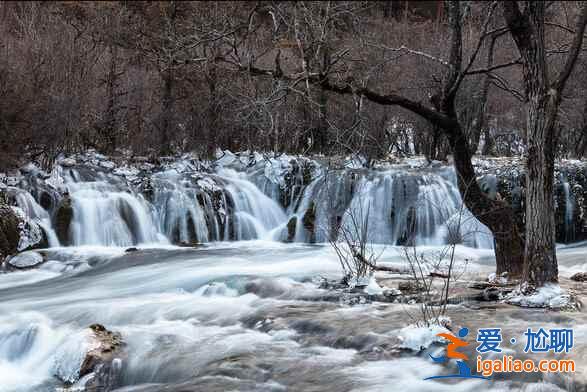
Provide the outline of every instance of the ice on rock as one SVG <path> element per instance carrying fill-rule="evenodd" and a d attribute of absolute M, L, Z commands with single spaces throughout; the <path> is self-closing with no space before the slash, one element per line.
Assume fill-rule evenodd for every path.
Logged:
<path fill-rule="evenodd" d="M 434 343 L 442 343 L 444 339 L 436 335 L 440 333 L 451 333 L 448 329 L 440 325 L 422 326 L 410 325 L 399 330 L 398 337 L 401 342 L 400 347 L 409 349 L 415 351 L 420 351 L 425 349 Z"/>
<path fill-rule="evenodd" d="M 90 330 L 86 329 L 67 337 L 57 349 L 53 357 L 53 370 L 55 375 L 61 380 L 68 383 L 73 383 L 78 380 L 81 367 L 85 357 L 88 352 L 98 347 L 99 343 L 93 338 Z"/>
<path fill-rule="evenodd" d="M 30 268 L 36 266 L 43 263 L 44 259 L 42 255 L 36 252 L 32 251 L 27 251 L 29 252 L 24 252 L 16 255 L 10 258 L 7 262 L 10 265 L 15 268 L 21 268 L 19 269 Z"/>
<path fill-rule="evenodd" d="M 503 285 L 507 284 L 508 280 L 507 272 L 504 272 L 498 276 L 494 273 L 490 274 L 487 279 L 489 283 L 494 284 L 498 284 Z"/>
<path fill-rule="evenodd" d="M 134 177 L 138 175 L 140 171 L 136 168 L 127 166 L 123 166 L 123 167 L 116 168 L 113 170 L 113 174 L 120 176 L 130 177 Z"/>
<path fill-rule="evenodd" d="M 58 164 L 64 167 L 72 167 L 76 164 L 76 160 L 72 158 L 64 158 L 60 160 L 59 159 Z"/>
<path fill-rule="evenodd" d="M 6 185 L 11 186 L 17 186 L 20 181 L 20 177 L 16 176 L 10 176 L 6 177 Z"/>
<path fill-rule="evenodd" d="M 227 150 L 223 151 L 219 150 L 217 150 L 216 155 L 217 161 L 216 159 L 216 164 L 217 164 L 224 167 L 233 164 L 237 159 L 237 157 L 231 152 Z"/>
<path fill-rule="evenodd" d="M 354 156 L 346 157 L 344 164 L 345 167 L 349 169 L 360 169 L 366 167 L 367 163 L 367 161 L 365 157 L 361 155 L 352 155 Z"/>
<path fill-rule="evenodd" d="M 573 302 L 572 295 L 558 285 L 552 284 L 548 284 L 537 289 L 537 291 L 529 295 L 524 295 L 518 291 L 514 292 L 512 296 L 506 300 L 506 302 L 523 307 L 560 309 L 572 306 Z"/>
<path fill-rule="evenodd" d="M 17 248 L 18 252 L 24 250 L 40 243 L 43 238 L 43 234 L 41 229 L 36 223 L 29 219 L 22 209 L 18 207 L 12 206 L 12 208 L 15 213 L 19 218 L 20 223 L 19 224 L 19 243 Z"/>
<path fill-rule="evenodd" d="M 221 190 L 221 188 L 217 186 L 215 182 L 210 178 L 206 177 L 199 177 L 196 182 L 197 184 L 202 190 L 207 191 L 217 191 Z"/>
<path fill-rule="evenodd" d="M 100 166 L 103 168 L 110 170 L 114 169 L 116 165 L 114 162 L 110 161 L 100 161 L 99 163 L 99 167 Z"/>
<path fill-rule="evenodd" d="M 367 285 L 364 290 L 364 292 L 370 295 L 382 295 L 385 290 L 384 288 L 379 285 L 375 278 L 376 277 L 371 276 Z"/>

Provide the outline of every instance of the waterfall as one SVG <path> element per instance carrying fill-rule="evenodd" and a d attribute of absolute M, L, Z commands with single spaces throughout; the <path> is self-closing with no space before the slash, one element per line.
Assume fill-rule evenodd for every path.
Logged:
<path fill-rule="evenodd" d="M 286 214 L 276 201 L 272 199 L 259 190 L 256 186 L 247 179 L 245 174 L 237 172 L 231 169 L 221 169 L 218 173 L 219 176 L 227 181 L 226 191 L 229 195 L 234 205 L 234 227 L 236 240 L 261 239 L 272 239 L 274 235 L 274 229 L 286 222 L 287 218 Z"/>
<path fill-rule="evenodd" d="M 563 182 L 563 187 L 565 199 L 564 227 L 565 231 L 565 242 L 573 242 L 575 238 L 574 220 L 573 216 L 574 212 L 574 202 L 572 193 L 570 190 L 570 186 L 568 181 Z"/>
<path fill-rule="evenodd" d="M 192 186 L 191 182 L 183 178 L 180 174 L 173 170 L 169 170 L 153 176 L 152 185 L 154 189 L 153 203 L 160 232 L 164 234 L 166 238 L 174 242 L 186 243 L 205 242 L 221 239 L 219 229 L 220 224 L 213 213 L 209 196 L 200 192 Z M 204 200 L 203 205 L 200 204 L 200 200 Z"/>
<path fill-rule="evenodd" d="M 15 188 L 10 188 L 14 192 L 14 196 L 17 206 L 22 209 L 26 216 L 27 216 L 39 225 L 45 233 L 47 237 L 48 244 L 50 247 L 59 246 L 59 241 L 55 232 L 52 227 L 50 216 L 47 211 L 40 206 L 29 192 Z"/>
<path fill-rule="evenodd" d="M 120 184 L 109 182 L 107 178 L 95 178 L 91 181 L 81 181 L 82 176 L 76 171 L 71 171 L 71 175 L 65 182 L 72 201 L 73 211 L 73 219 L 70 229 L 74 245 L 89 245 L 128 246 L 143 243 L 161 242 L 161 238 L 156 226 L 153 222 L 149 206 L 141 196 L 121 188 Z"/>
<path fill-rule="evenodd" d="M 66 193 L 71 200 L 73 218 L 69 226 L 72 245 L 129 246 L 148 243 L 192 244 L 220 241 L 263 239 L 302 242 L 327 242 L 336 226 L 348 231 L 359 222 L 367 224 L 367 237 L 370 242 L 394 245 L 440 245 L 453 242 L 481 248 L 493 248 L 493 239 L 490 232 L 463 205 L 453 169 L 443 168 L 418 171 L 397 167 L 380 170 L 355 169 L 325 170 L 317 163 L 306 159 L 298 161 L 288 156 L 266 159 L 257 154 L 251 162 L 228 155 L 223 166 L 217 163 L 212 170 L 189 160 L 169 161 L 158 167 L 145 165 L 143 169 L 128 166 L 112 169 L 113 163 L 83 161 L 84 163 L 66 167 L 57 164 L 49 176 L 30 178 L 23 182 L 30 192 L 20 190 L 16 201 L 26 214 L 37 221 L 47 233 L 50 247 L 59 245 L 49 217 L 57 213 L 60 195 Z M 567 202 L 567 221 L 572 222 L 572 202 Z M 35 201 L 44 197 L 47 211 Z M 565 190 L 568 201 L 571 197 L 567 183 Z"/>
<path fill-rule="evenodd" d="M 333 222 L 340 221 L 341 227 L 348 232 L 356 232 L 357 222 L 365 222 L 367 227 L 367 237 L 370 242 L 395 245 L 414 243 L 421 245 L 441 245 L 453 240 L 474 247 L 493 248 L 493 239 L 489 229 L 476 220 L 468 210 L 464 207 L 453 175 L 440 173 L 413 174 L 402 170 L 391 170 L 380 172 L 369 172 L 357 170 L 345 170 L 322 176 L 314 180 L 306 189 L 295 215 L 299 222 L 310 208 L 315 207 L 315 237 L 318 242 L 327 241 L 333 226 Z M 307 241 L 309 234 L 302 224 L 297 223 L 295 241 Z"/>

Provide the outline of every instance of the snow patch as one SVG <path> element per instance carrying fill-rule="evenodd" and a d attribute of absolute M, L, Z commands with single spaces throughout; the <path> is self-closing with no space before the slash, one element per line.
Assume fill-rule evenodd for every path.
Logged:
<path fill-rule="evenodd" d="M 448 329 L 440 325 L 432 325 L 427 327 L 423 327 L 415 325 L 410 325 L 399 330 L 398 337 L 401 342 L 400 347 L 409 349 L 415 351 L 420 351 L 425 349 L 434 343 L 442 343 L 446 339 L 436 336 L 440 333 L 451 333 Z"/>
<path fill-rule="evenodd" d="M 572 295 L 564 290 L 558 285 L 552 284 L 548 284 L 536 290 L 536 292 L 529 295 L 524 295 L 518 289 L 513 293 L 511 297 L 506 300 L 507 303 L 523 307 L 560 309 L 569 307 L 573 305 Z"/>
<path fill-rule="evenodd" d="M 385 289 L 378 284 L 375 278 L 376 277 L 371 276 L 369 280 L 369 284 L 365 287 L 364 292 L 370 295 L 380 295 L 384 293 Z"/>

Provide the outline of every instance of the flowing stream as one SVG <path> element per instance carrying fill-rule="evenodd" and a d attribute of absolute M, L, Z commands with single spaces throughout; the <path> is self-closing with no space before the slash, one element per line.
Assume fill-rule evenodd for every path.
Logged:
<path fill-rule="evenodd" d="M 244 391 L 346 391 L 431 390 L 424 377 L 445 373 L 447 369 L 428 360 L 426 351 L 416 355 L 388 349 L 418 305 L 392 304 L 345 306 L 317 286 L 317 277 L 340 278 L 340 268 L 336 255 L 326 243 L 330 220 L 338 216 L 346 226 L 354 213 L 369 222 L 369 237 L 380 249 L 382 262 L 400 267 L 405 265 L 399 245 L 411 232 L 421 249 L 433 251 L 457 234 L 462 245 L 457 246 L 457 256 L 471 277 L 486 276 L 493 271 L 492 235 L 462 207 L 454 176 L 450 169 L 417 174 L 398 169 L 375 172 L 344 170 L 331 177 L 320 171 L 302 186 L 295 177 L 289 193 L 262 168 L 240 170 L 227 165 L 203 176 L 193 170 L 160 170 L 139 184 L 124 176 L 85 167 L 59 167 L 42 181 L 25 180 L 15 192 L 17 205 L 44 230 L 48 240 L 47 261 L 33 269 L 0 274 L 0 391 L 54 391 L 66 380 L 74 381 L 84 356 L 88 325 L 98 323 L 121 333 L 127 344 L 121 391 L 239 390 Z M 454 384 L 434 383 L 434 391 L 513 390 L 522 385 L 510 380 L 481 381 L 471 380 Z M 60 246 L 54 217 L 59 204 L 58 192 L 69 196 L 74 213 L 69 229 L 71 246 Z M 497 319 L 521 331 L 526 321 L 508 313 Z M 450 311 L 455 319 L 475 319 L 473 311 L 454 306 Z M 561 269 L 565 274 L 585 267 L 578 256 Z M 301 222 L 312 207 L 315 212 L 313 234 Z M 292 217 L 297 220 L 292 243 L 284 243 Z M 172 244 L 195 242 L 205 245 L 198 247 L 179 247 Z M 531 385 L 544 385 L 540 379 L 530 379 Z M 139 250 L 128 252 L 129 246 L 137 246 Z"/>

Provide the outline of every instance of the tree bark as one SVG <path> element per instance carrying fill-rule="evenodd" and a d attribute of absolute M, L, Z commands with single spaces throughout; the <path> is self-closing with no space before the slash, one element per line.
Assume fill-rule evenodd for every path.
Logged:
<path fill-rule="evenodd" d="M 550 282 L 558 282 L 558 271 L 555 247 L 554 186 L 554 170 L 555 140 L 554 119 L 559 106 L 550 102 L 557 98 L 545 97 L 545 93 L 540 86 L 532 84 L 527 108 L 528 140 L 526 186 L 526 239 L 524 274 L 524 281 L 538 286 Z"/>
<path fill-rule="evenodd" d="M 555 246 L 554 189 L 554 163 L 557 134 L 555 127 L 563 89 L 573 69 L 582 45 L 583 35 L 587 21 L 587 7 L 583 6 L 565 64 L 554 82 L 550 84 L 547 66 L 544 32 L 546 2 L 536 1 L 528 1 L 522 13 L 517 2 L 502 2 L 504 18 L 522 57 L 525 98 L 527 131 L 526 218 L 526 236 L 523 278 L 525 282 L 533 286 L 541 286 L 546 283 L 558 281 L 558 270 Z"/>
<path fill-rule="evenodd" d="M 117 79 L 117 71 L 118 49 L 116 45 L 112 44 L 109 46 L 110 56 L 110 60 L 109 69 L 106 80 L 108 98 L 106 111 L 105 128 L 106 148 L 106 152 L 111 153 L 116 149 L 116 132 L 117 128 L 116 123 L 117 99 L 116 91 Z"/>
<path fill-rule="evenodd" d="M 163 85 L 162 108 L 160 136 L 160 151 L 162 155 L 167 155 L 171 154 L 170 131 L 172 119 L 172 108 L 173 102 L 172 98 L 173 82 L 173 77 L 170 69 L 163 73 Z"/>
<path fill-rule="evenodd" d="M 449 142 L 452 149 L 455 169 L 457 176 L 459 190 L 466 206 L 480 222 L 487 226 L 492 232 L 495 240 L 496 274 L 507 272 L 511 277 L 518 277 L 522 274 L 524 243 L 516 221 L 512 207 L 505 202 L 491 199 L 482 191 L 477 182 L 475 172 L 471 160 L 471 155 L 466 134 L 457 126 L 448 133 Z"/>

